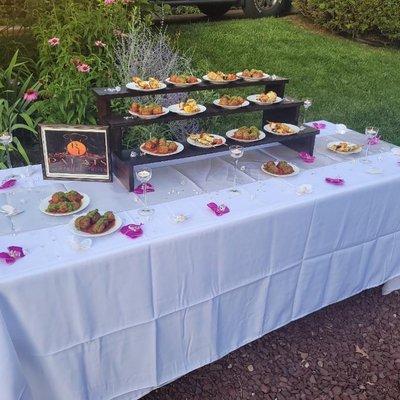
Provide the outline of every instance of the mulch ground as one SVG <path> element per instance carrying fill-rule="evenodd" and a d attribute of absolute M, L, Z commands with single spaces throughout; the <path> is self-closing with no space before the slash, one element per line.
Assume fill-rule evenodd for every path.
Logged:
<path fill-rule="evenodd" d="M 293 400 L 297 399 L 314 400 L 334 399 L 339 400 L 400 400 L 400 297 L 398 293 L 382 297 L 380 288 L 376 288 L 324 309 L 271 333 L 256 341 L 241 348 L 212 364 L 199 369 L 166 386 L 151 393 L 143 400 L 234 400 L 239 399 Z"/>

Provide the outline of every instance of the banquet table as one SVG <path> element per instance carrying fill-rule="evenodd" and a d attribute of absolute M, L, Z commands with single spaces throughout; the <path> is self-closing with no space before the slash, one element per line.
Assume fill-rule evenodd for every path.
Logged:
<path fill-rule="evenodd" d="M 239 163 L 240 195 L 231 194 L 234 161 L 226 155 L 153 169 L 152 181 L 155 191 L 147 196 L 156 213 L 145 220 L 137 212 L 142 205 L 141 196 L 127 192 L 118 181 L 103 183 L 42 180 L 40 166 L 29 177 L 25 168 L 1 171 L 2 180 L 11 173 L 22 174 L 13 188 L 0 191 L 0 205 L 10 204 L 25 211 L 13 218 L 0 213 L 0 252 L 12 245 L 22 246 L 27 255 L 11 265 L 0 264 L 0 400 L 133 400 L 262 336 L 290 322 L 369 288 L 384 284 L 386 293 L 400 288 L 400 210 L 396 202 L 400 187 L 399 148 L 383 141 L 371 146 L 366 163 L 364 154 L 341 155 L 325 149 L 332 140 L 347 140 L 364 145 L 366 136 L 350 130 L 343 134 L 336 133 L 337 125 L 320 120 L 325 126 L 317 137 L 314 163 L 304 163 L 293 150 L 276 144 L 254 151 L 247 151 Z M 94 239 L 90 248 L 83 249 L 73 240 L 69 224 L 71 217 L 52 217 L 39 212 L 38 203 L 55 191 L 74 189 L 88 194 L 91 199 L 90 209 L 114 210 L 125 223 L 143 223 L 143 236 L 133 240 L 120 233 Z M 277 178 L 266 175 L 260 168 L 261 163 L 271 159 L 284 159 L 294 163 L 302 169 L 297 176 Z M 217 218 L 206 206 L 211 201 L 229 206 L 230 212 Z M 342 186 L 328 185 L 326 177 L 345 179 Z M 174 215 L 185 214 L 189 219 L 176 224 Z"/>

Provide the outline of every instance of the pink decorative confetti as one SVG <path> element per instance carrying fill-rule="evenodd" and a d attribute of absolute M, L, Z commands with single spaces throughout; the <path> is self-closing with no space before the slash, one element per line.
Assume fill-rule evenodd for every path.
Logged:
<path fill-rule="evenodd" d="M 120 230 L 120 232 L 125 235 L 132 239 L 134 239 L 139 237 L 143 235 L 142 224 L 138 225 L 134 224 L 124 225 Z"/>
<path fill-rule="evenodd" d="M 25 256 L 24 252 L 22 248 L 23 247 L 15 246 L 10 246 L 7 248 L 8 252 L 0 252 L 0 260 L 2 260 L 7 264 L 12 264 L 19 259 Z"/>
<path fill-rule="evenodd" d="M 304 162 L 309 163 L 313 163 L 315 161 L 316 157 L 311 155 L 308 153 L 303 151 L 298 154 L 299 156 Z"/>
<path fill-rule="evenodd" d="M 313 127 L 319 130 L 321 130 L 326 128 L 326 124 L 321 122 L 315 122 L 311 125 L 313 125 Z"/>
<path fill-rule="evenodd" d="M 142 183 L 133 190 L 134 193 L 137 194 L 144 194 L 145 189 L 146 189 L 146 193 L 154 192 L 155 190 L 152 184 L 150 183 Z"/>
<path fill-rule="evenodd" d="M 212 202 L 211 202 L 206 205 L 214 212 L 214 214 L 217 216 L 221 216 L 225 214 L 230 212 L 230 210 L 226 205 L 222 204 L 218 206 L 216 203 Z"/>
<path fill-rule="evenodd" d="M 13 187 L 16 183 L 16 179 L 8 179 L 10 180 L 3 181 L 1 185 L 0 184 L 0 189 L 7 189 Z"/>
<path fill-rule="evenodd" d="M 330 184 L 337 185 L 339 186 L 344 185 L 345 182 L 344 179 L 340 178 L 332 178 L 328 177 L 324 179 L 326 180 L 325 181 Z"/>

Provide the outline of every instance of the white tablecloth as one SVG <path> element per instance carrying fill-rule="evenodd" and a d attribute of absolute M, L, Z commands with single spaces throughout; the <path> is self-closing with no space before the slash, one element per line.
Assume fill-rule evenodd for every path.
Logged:
<path fill-rule="evenodd" d="M 360 163 L 361 154 L 347 157 L 327 152 L 325 148 L 335 131 L 335 126 L 328 123 L 317 143 L 316 164 L 304 164 L 292 150 L 279 146 L 246 154 L 240 165 L 245 168 L 239 173 L 242 194 L 234 196 L 226 189 L 232 185 L 233 169 L 229 156 L 155 170 L 153 183 L 157 190 L 148 196 L 156 211 L 153 220 L 144 222 L 144 236 L 133 241 L 118 233 L 95 240 L 90 250 L 78 252 L 69 245 L 68 219 L 49 219 L 36 211 L 39 197 L 60 187 L 73 188 L 89 193 L 96 208 L 118 210 L 125 223 L 139 221 L 137 210 L 141 200 L 123 190 L 118 182 L 107 184 L 42 181 L 35 176 L 18 182 L 16 187 L 5 192 L 0 200 L 15 204 L 27 211 L 11 221 L 6 216 L 0 216 L 0 251 L 13 244 L 23 246 L 29 254 L 11 266 L 0 263 L 0 400 L 132 400 L 190 371 L 213 361 L 266 333 L 325 306 L 386 282 L 400 274 L 400 211 L 397 204 L 400 182 L 399 158 L 390 151 L 391 145 L 383 143 L 372 147 L 369 164 Z M 276 156 L 295 161 L 302 169 L 301 175 L 289 178 L 271 178 L 259 171 L 260 163 Z M 211 200 L 229 205 L 231 212 L 221 217 L 214 216 L 205 205 Z M 329 185 L 323 179 L 329 177 L 343 177 L 347 183 L 341 187 Z M 184 212 L 190 218 L 182 224 L 171 223 L 171 215 Z M 295 194 L 300 184 L 311 184 L 314 192 L 304 195 Z M 350 132 L 347 137 L 361 141 L 366 139 L 360 135 Z"/>

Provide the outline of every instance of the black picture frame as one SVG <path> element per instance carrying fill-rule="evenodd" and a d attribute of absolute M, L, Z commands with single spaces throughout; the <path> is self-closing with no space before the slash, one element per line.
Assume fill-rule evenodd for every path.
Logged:
<path fill-rule="evenodd" d="M 109 128 L 105 126 L 72 125 L 52 124 L 40 124 L 39 128 L 42 159 L 43 178 L 53 180 L 70 180 L 100 182 L 112 182 L 112 173 L 111 156 L 109 134 Z"/>

